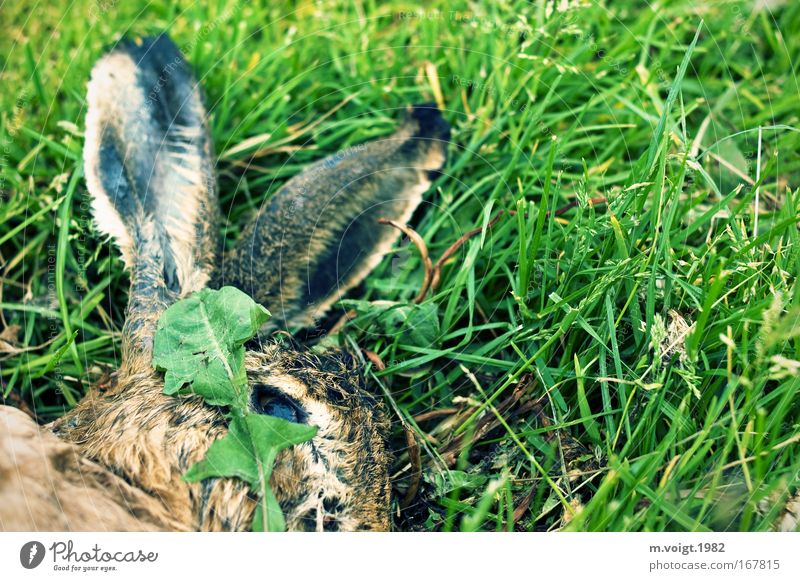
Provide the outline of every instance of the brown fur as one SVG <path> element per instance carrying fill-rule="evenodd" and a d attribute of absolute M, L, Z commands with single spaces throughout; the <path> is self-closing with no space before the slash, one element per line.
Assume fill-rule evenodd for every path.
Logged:
<path fill-rule="evenodd" d="M 388 526 L 388 459 L 385 449 L 386 422 L 380 405 L 364 390 L 358 372 L 342 363 L 341 357 L 288 350 L 272 344 L 263 351 L 246 353 L 249 384 L 267 383 L 279 387 L 297 399 L 309 413 L 309 423 L 320 427 L 317 436 L 310 442 L 282 452 L 270 484 L 286 514 L 287 525 L 293 530 L 385 530 Z M 241 530 L 249 528 L 254 506 L 246 485 L 235 479 L 219 479 L 190 485 L 180 478 L 191 465 L 203 458 L 210 444 L 228 431 L 221 411 L 206 405 L 197 397 L 179 398 L 162 394 L 163 380 L 154 371 L 125 377 L 118 376 L 114 386 L 104 393 L 92 392 L 74 410 L 50 426 L 61 439 L 75 443 L 80 453 L 108 467 L 164 505 L 183 528 L 201 530 Z"/>
<path fill-rule="evenodd" d="M 375 226 L 376 215 L 408 220 L 435 172 L 444 164 L 447 126 L 432 106 L 413 108 L 395 136 L 319 162 L 288 183 L 253 220 L 237 249 L 229 254 L 219 276 L 213 275 L 217 263 L 216 194 L 210 172 L 210 141 L 196 83 L 175 46 L 165 37 L 123 43 L 97 63 L 90 82 L 84 162 L 98 226 L 119 245 L 132 280 L 122 341 L 123 361 L 109 388 L 94 387 L 72 411 L 43 429 L 16 411 L 0 407 L 0 527 L 4 530 L 247 530 L 256 504 L 246 484 L 235 478 L 213 478 L 189 485 L 181 477 L 227 430 L 225 411 L 205 404 L 199 398 L 164 396 L 162 376 L 151 368 L 153 334 L 159 317 L 172 302 L 208 284 L 238 286 L 278 314 L 278 324 L 306 324 L 367 275 L 397 238 L 394 230 Z M 304 421 L 319 428 L 313 439 L 279 454 L 270 484 L 292 530 L 388 530 L 390 495 L 386 441 L 388 424 L 382 404 L 371 394 L 350 356 L 337 350 L 318 352 L 268 341 L 245 355 L 249 386 L 264 386 L 302 407 Z M 343 247 L 347 256 L 340 272 L 338 257 Z"/>
<path fill-rule="evenodd" d="M 444 145 L 449 135 L 449 128 L 430 105 L 407 110 L 405 122 L 393 135 L 358 146 L 316 163 L 292 179 L 267 202 L 242 235 L 240 244 L 223 259 L 222 269 L 223 281 L 243 289 L 261 303 L 270 305 L 273 316 L 270 326 L 309 326 L 346 292 L 360 282 L 381 260 L 398 238 L 399 231 L 376 224 L 379 217 L 390 217 L 401 222 L 407 222 L 431 183 L 431 173 L 440 169 L 445 161 Z M 330 276 L 318 276 L 326 271 Z"/>
<path fill-rule="evenodd" d="M 15 408 L 0 405 L 0 531 L 57 530 L 70 531 L 89 530 L 116 531 L 186 530 L 187 526 L 172 517 L 166 505 L 129 483 L 101 464 L 86 457 L 77 446 L 61 440 L 46 430 L 42 430 L 31 418 Z"/>

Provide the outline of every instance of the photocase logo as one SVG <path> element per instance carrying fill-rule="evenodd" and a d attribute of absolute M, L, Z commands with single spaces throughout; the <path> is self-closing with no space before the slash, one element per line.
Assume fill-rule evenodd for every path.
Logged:
<path fill-rule="evenodd" d="M 20 561 L 23 567 L 27 569 L 33 569 L 40 565 L 45 556 L 45 548 L 43 544 L 37 541 L 32 541 L 24 544 L 20 551 Z"/>

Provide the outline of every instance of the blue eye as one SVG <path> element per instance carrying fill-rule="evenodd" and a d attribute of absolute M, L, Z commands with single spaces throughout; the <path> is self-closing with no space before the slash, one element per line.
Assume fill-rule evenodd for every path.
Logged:
<path fill-rule="evenodd" d="M 265 405 L 261 413 L 283 419 L 292 422 L 298 422 L 298 414 L 296 409 L 290 404 L 286 402 L 276 401 L 271 401 Z"/>
<path fill-rule="evenodd" d="M 272 416 L 296 423 L 303 423 L 306 419 L 307 415 L 298 403 L 292 398 L 282 393 L 272 386 L 261 384 L 254 386 L 251 398 L 251 404 L 254 410 L 260 414 Z"/>

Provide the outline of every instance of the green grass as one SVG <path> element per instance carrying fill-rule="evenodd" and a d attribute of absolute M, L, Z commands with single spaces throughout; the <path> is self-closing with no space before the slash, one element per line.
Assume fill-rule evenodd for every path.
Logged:
<path fill-rule="evenodd" d="M 398 259 L 387 258 L 352 299 L 392 301 L 416 318 L 416 333 L 389 333 L 388 314 L 363 303 L 338 340 L 379 354 L 387 369 L 368 368 L 393 415 L 398 528 L 420 530 L 770 530 L 800 484 L 800 324 L 800 217 L 800 105 L 796 55 L 800 54 L 800 3 L 752 11 L 752 2 L 665 2 L 655 11 L 637 3 L 593 3 L 550 14 L 545 2 L 441 3 L 418 15 L 410 2 L 212 3 L 166 2 L 148 6 L 112 1 L 2 6 L 0 45 L 0 274 L 3 340 L 0 346 L 0 377 L 5 397 L 28 404 L 44 421 L 58 416 L 119 362 L 119 337 L 128 282 L 114 248 L 94 234 L 80 165 L 85 86 L 92 63 L 118 35 L 168 31 L 193 64 L 208 96 L 227 241 L 232 244 L 242 223 L 265 198 L 312 160 L 393 130 L 392 108 L 441 97 L 454 133 L 450 161 L 413 223 L 435 260 L 468 229 L 484 227 L 443 266 L 441 283 L 418 308 L 409 306 L 422 284 L 423 266 L 413 245 L 398 246 Z M 423 473 L 409 506 L 399 507 L 415 474 L 417 450 Z M 489 229 L 488 222 L 502 209 L 507 213 Z M 546 211 L 576 204 L 559 216 Z M 415 434 L 410 448 L 402 425 Z"/>

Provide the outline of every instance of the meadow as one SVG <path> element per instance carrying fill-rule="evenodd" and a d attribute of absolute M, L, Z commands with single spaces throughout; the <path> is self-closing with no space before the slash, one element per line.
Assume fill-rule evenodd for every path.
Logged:
<path fill-rule="evenodd" d="M 453 128 L 448 163 L 409 225 L 423 242 L 404 238 L 361 287 L 348 295 L 319 329 L 301 332 L 310 342 L 336 324 L 335 340 L 363 359 L 370 381 L 392 415 L 394 526 L 399 530 L 763 531 L 798 526 L 787 518 L 787 505 L 800 489 L 800 130 L 800 3 L 772 1 L 613 2 L 602 0 L 476 2 L 324 1 L 119 2 L 115 0 L 22 3 L 0 2 L 0 356 L 0 387 L 4 402 L 26 409 L 44 423 L 61 415 L 117 366 L 128 279 L 115 249 L 94 230 L 82 168 L 86 84 L 93 62 L 120 37 L 168 32 L 187 57 L 204 89 L 213 138 L 226 244 L 232 247 L 243 221 L 307 163 L 391 132 L 407 103 L 436 102 Z M 427 269 L 438 280 L 421 293 Z"/>

